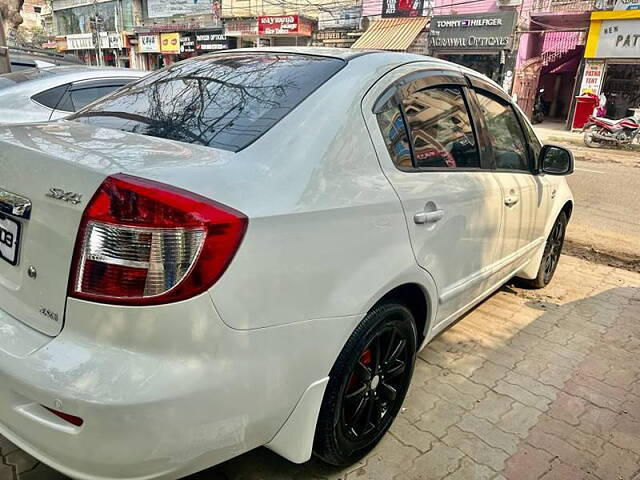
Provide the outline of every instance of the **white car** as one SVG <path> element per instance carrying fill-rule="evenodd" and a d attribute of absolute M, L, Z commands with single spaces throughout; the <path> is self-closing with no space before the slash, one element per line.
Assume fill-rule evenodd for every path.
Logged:
<path fill-rule="evenodd" d="M 0 75 L 0 124 L 7 123 L 39 122 L 59 119 L 77 111 L 94 101 L 142 77 L 149 72 L 123 68 L 78 66 L 59 66 L 27 69 Z"/>
<path fill-rule="evenodd" d="M 552 279 L 574 202 L 564 177 L 574 169 L 571 153 L 561 147 L 541 146 L 524 115 L 498 86 L 477 73 L 437 59 L 409 54 L 322 49 L 234 50 L 180 62 L 87 107 L 66 121 L 0 128 L 0 433 L 32 455 L 70 477 L 85 479 L 178 478 L 264 445 L 292 462 L 306 462 L 313 452 L 330 464 L 349 465 L 370 451 L 388 429 L 405 398 L 417 351 L 448 325 L 515 275 L 540 288 Z"/>

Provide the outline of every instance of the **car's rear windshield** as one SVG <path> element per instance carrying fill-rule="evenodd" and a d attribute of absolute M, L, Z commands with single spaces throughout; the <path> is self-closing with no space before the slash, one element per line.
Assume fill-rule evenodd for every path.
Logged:
<path fill-rule="evenodd" d="M 239 52 L 212 55 L 185 61 L 159 71 L 80 111 L 67 119 L 98 126 L 229 150 L 238 151 L 251 143 L 267 131 L 346 64 L 343 60 L 325 57 L 289 54 Z"/>
<path fill-rule="evenodd" d="M 6 74 L 0 75 L 0 88 L 8 87 L 11 86 L 28 81 L 41 79 L 55 75 L 53 72 L 36 68 L 28 68 L 25 69 Z"/>

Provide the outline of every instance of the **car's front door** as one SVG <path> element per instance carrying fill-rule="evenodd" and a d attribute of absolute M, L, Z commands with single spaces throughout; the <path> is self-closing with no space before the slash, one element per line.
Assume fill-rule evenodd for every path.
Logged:
<path fill-rule="evenodd" d="M 456 72 L 431 70 L 415 73 L 415 67 L 401 67 L 388 76 L 392 77 L 372 89 L 363 102 L 364 114 L 384 172 L 394 187 L 403 206 L 410 239 L 417 262 L 432 275 L 438 289 L 438 323 L 452 318 L 490 288 L 496 282 L 494 267 L 499 249 L 502 195 L 495 176 L 483 163 L 483 147 L 479 142 L 474 123 L 467 106 L 467 90 L 465 78 Z M 408 81 L 403 76 L 414 70 Z"/>
<path fill-rule="evenodd" d="M 490 91 L 475 87 L 475 97 L 481 113 L 481 120 L 484 124 L 495 173 L 503 194 L 501 248 L 499 255 L 503 273 L 513 273 L 529 260 L 536 247 L 543 241 L 543 230 L 549 204 L 548 183 L 545 178 L 535 174 L 535 163 L 534 154 L 517 113 L 510 101 L 498 95 L 500 91 Z"/>

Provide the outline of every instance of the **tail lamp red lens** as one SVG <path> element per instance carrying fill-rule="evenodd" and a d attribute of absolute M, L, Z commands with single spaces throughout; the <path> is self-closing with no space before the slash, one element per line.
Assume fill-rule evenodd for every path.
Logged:
<path fill-rule="evenodd" d="M 69 296 L 105 303 L 129 305 L 147 305 L 175 302 L 189 298 L 210 288 L 226 270 L 239 247 L 247 227 L 247 217 L 236 210 L 190 192 L 157 182 L 117 173 L 105 179 L 85 210 L 79 231 L 69 289 Z"/>
<path fill-rule="evenodd" d="M 84 421 L 82 418 L 69 414 L 59 411 L 52 409 L 43 405 L 42 406 L 48 411 L 60 418 L 73 425 L 79 427 L 83 425 Z"/>

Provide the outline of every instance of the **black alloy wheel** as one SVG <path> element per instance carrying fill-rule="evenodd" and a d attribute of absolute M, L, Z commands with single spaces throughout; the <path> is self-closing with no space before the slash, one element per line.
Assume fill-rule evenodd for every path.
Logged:
<path fill-rule="evenodd" d="M 411 312 L 402 304 L 391 302 L 378 305 L 367 315 L 348 340 L 330 374 L 330 380 L 325 393 L 316 431 L 314 453 L 330 465 L 344 466 L 352 464 L 372 449 L 389 428 L 401 407 L 411 380 L 416 352 L 416 326 Z"/>
<path fill-rule="evenodd" d="M 555 222 L 547 239 L 543 256 L 539 268 L 538 273 L 536 278 L 532 280 L 525 280 L 524 284 L 532 288 L 543 288 L 551 281 L 557 268 L 562 250 L 563 246 L 568 219 L 565 212 L 561 212 Z"/>

